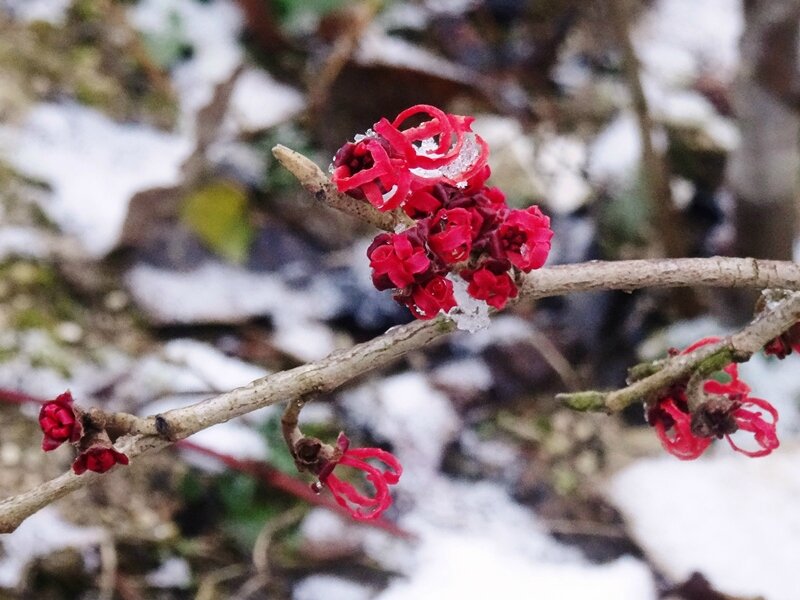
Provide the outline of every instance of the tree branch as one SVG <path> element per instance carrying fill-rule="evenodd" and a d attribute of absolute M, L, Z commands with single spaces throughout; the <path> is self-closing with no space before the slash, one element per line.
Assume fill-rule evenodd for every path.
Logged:
<path fill-rule="evenodd" d="M 694 372 L 711 373 L 733 362 L 744 362 L 771 340 L 784 332 L 800 320 L 800 291 L 791 294 L 768 311 L 760 314 L 744 329 L 715 344 L 704 346 L 688 354 L 681 354 L 660 362 L 660 368 L 655 373 L 634 382 L 622 389 L 609 392 L 586 391 L 569 394 L 560 394 L 555 397 L 572 408 L 583 411 L 617 412 L 636 402 L 648 401 L 674 382 L 690 377 Z"/>
<path fill-rule="evenodd" d="M 263 407 L 315 393 L 330 391 L 371 370 L 386 366 L 409 352 L 422 348 L 454 330 L 456 325 L 445 315 L 429 321 L 419 321 L 393 328 L 372 340 L 332 354 L 324 359 L 259 379 L 245 386 L 189 406 L 138 420 L 136 426 L 140 434 L 120 437 L 116 448 L 133 458 L 163 448 L 198 431 Z M 645 287 L 709 286 L 800 289 L 800 265 L 789 262 L 717 257 L 708 259 L 641 260 L 613 262 L 594 262 L 540 269 L 526 276 L 520 288 L 521 296 L 529 300 L 584 291 L 603 289 L 632 290 Z M 279 160 L 286 161 L 301 183 L 322 201 L 391 231 L 403 220 L 396 215 L 378 213 L 368 204 L 340 194 L 314 163 L 289 149 L 279 146 L 274 151 Z M 0 533 L 11 532 L 26 518 L 44 506 L 83 486 L 95 482 L 100 475 L 89 473 L 77 476 L 69 472 L 22 494 L 0 501 Z M 795 303 L 800 294 L 793 294 L 779 306 L 780 317 L 757 319 L 745 337 L 732 336 L 730 350 L 738 352 L 753 352 L 761 340 L 767 341 L 779 322 L 786 323 L 795 315 Z M 715 347 L 710 346 L 701 350 L 710 353 Z"/>

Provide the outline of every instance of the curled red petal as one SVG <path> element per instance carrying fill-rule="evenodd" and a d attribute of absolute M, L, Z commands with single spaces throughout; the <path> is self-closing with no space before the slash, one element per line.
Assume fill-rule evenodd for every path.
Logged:
<path fill-rule="evenodd" d="M 381 461 L 390 468 L 381 472 L 383 477 L 389 484 L 396 484 L 401 476 L 403 471 L 402 466 L 396 457 L 389 452 L 378 448 L 359 448 L 348 451 L 347 455 L 356 458 L 363 459 L 361 460 L 372 458 Z"/>

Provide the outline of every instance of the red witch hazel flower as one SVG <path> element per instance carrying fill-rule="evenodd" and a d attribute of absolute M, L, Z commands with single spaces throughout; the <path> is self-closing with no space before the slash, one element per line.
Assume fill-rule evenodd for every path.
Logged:
<path fill-rule="evenodd" d="M 739 378 L 737 364 L 731 363 L 722 369 L 716 377 L 702 382 L 703 400 L 691 411 L 686 382 L 674 385 L 647 411 L 647 418 L 667 451 L 682 460 L 696 459 L 710 446 L 713 439 L 725 437 L 734 450 L 751 457 L 758 457 L 768 455 L 780 445 L 776 434 L 777 410 L 765 400 L 749 396 L 751 388 Z M 731 435 L 739 430 L 752 433 L 757 449 L 750 450 L 740 447 Z M 684 355 L 706 345 L 716 343 L 720 339 L 711 337 L 703 339 L 684 350 Z"/>
<path fill-rule="evenodd" d="M 417 319 L 430 319 L 457 306 L 452 284 L 458 274 L 468 282 L 466 293 L 492 307 L 501 308 L 517 294 L 515 275 L 543 266 L 550 250 L 552 234 L 549 220 L 536 205 L 524 210 L 509 210 L 504 194 L 497 188 L 485 185 L 491 173 L 488 163 L 488 147 L 483 139 L 470 130 L 474 118 L 449 114 L 431 105 L 416 105 L 400 113 L 394 120 L 382 119 L 366 134 L 346 144 L 336 153 L 331 168 L 332 178 L 338 189 L 355 198 L 366 200 L 382 211 L 400 208 L 417 223 L 402 233 L 377 235 L 367 252 L 373 272 L 373 283 L 378 290 L 395 289 L 394 300 L 408 307 Z"/>
<path fill-rule="evenodd" d="M 510 298 L 517 296 L 518 290 L 512 279 L 504 269 L 498 273 L 494 273 L 490 265 L 473 271 L 461 270 L 461 275 L 468 283 L 467 292 L 474 298 L 485 301 L 489 305 L 497 309 L 502 309 Z"/>
<path fill-rule="evenodd" d="M 76 475 L 80 475 L 87 471 L 91 471 L 99 473 L 105 473 L 117 464 L 128 465 L 129 461 L 128 457 L 124 454 L 114 449 L 109 442 L 108 446 L 99 444 L 91 446 L 79 454 L 73 463 L 72 468 Z"/>
<path fill-rule="evenodd" d="M 794 351 L 800 354 L 800 323 L 795 323 L 791 328 L 779 336 L 773 339 L 764 346 L 764 353 L 767 355 L 774 355 L 779 359 L 783 359 Z"/>
<path fill-rule="evenodd" d="M 39 423 L 44 435 L 42 443 L 42 449 L 47 452 L 55 449 L 65 442 L 75 443 L 81 438 L 83 431 L 80 412 L 73 405 L 74 401 L 71 392 L 67 391 L 50 401 L 44 403 L 39 413 Z"/>
<path fill-rule="evenodd" d="M 350 448 L 348 438 L 344 433 L 340 433 L 337 440 L 338 457 L 326 462 L 318 474 L 319 481 L 312 486 L 315 491 L 319 493 L 323 487 L 327 487 L 331 492 L 336 502 L 350 513 L 353 518 L 360 520 L 369 520 L 377 518 L 391 505 L 392 500 L 388 487 L 397 483 L 402 473 L 402 467 L 397 459 L 389 452 L 376 448 Z M 351 484 L 341 479 L 333 472 L 340 466 L 348 467 L 365 473 L 367 480 L 375 490 L 373 495 L 364 494 Z M 382 470 L 366 461 L 372 459 L 382 463 L 387 467 Z"/>

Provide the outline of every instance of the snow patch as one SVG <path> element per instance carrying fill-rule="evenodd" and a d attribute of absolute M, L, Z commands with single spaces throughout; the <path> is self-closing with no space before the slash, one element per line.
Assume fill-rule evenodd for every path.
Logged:
<path fill-rule="evenodd" d="M 341 395 L 342 403 L 351 418 L 359 424 L 368 427 L 378 435 L 392 441 L 396 455 L 404 466 L 405 472 L 397 487 L 403 488 L 428 477 L 438 469 L 445 446 L 460 430 L 460 420 L 446 396 L 432 387 L 424 376 L 418 373 L 408 372 L 365 385 Z"/>
<path fill-rule="evenodd" d="M 701 3 L 694 0 L 660 0 L 643 16 L 632 36 L 637 54 L 645 69 L 667 83 L 681 85 L 690 83 L 703 72 L 711 73 L 725 82 L 730 82 L 735 74 L 739 61 L 739 40 L 744 27 L 744 20 L 741 0 L 705 0 Z"/>
<path fill-rule="evenodd" d="M 42 231 L 32 227 L 12 226 L 0 227 L 0 261 L 4 260 L 8 257 L 13 256 L 32 258 L 44 258 L 49 252 L 49 248 Z"/>
<path fill-rule="evenodd" d="M 211 390 L 225 391 L 238 387 L 244 386 L 255 380 L 267 375 L 268 371 L 262 368 L 232 357 L 227 356 L 209 344 L 189 339 L 175 339 L 165 345 L 163 352 L 167 360 L 178 365 L 183 365 L 196 374 L 205 381 Z"/>
<path fill-rule="evenodd" d="M 35 196 L 43 211 L 65 232 L 75 236 L 92 256 L 101 257 L 114 248 L 121 233 L 131 197 L 138 192 L 155 187 L 176 185 L 181 179 L 180 166 L 192 150 L 188 139 L 162 132 L 144 125 L 115 123 L 98 112 L 78 105 L 39 104 L 32 109 L 21 126 L 0 125 L 0 155 L 21 173 L 48 183 L 52 189 L 52 195 Z"/>
<path fill-rule="evenodd" d="M 800 554 L 800 514 L 797 510 L 797 498 L 800 493 L 800 449 L 784 445 L 777 453 L 755 460 L 732 453 L 724 442 L 719 444 L 719 452 L 691 462 L 683 462 L 667 456 L 639 461 L 619 473 L 611 480 L 608 492 L 611 500 L 623 513 L 634 537 L 653 561 L 674 581 L 684 580 L 695 571 L 702 572 L 721 593 L 752 598 L 760 595 L 771 600 L 794 600 L 797 596 L 797 558 Z"/>
<path fill-rule="evenodd" d="M 178 588 L 183 589 L 188 588 L 191 584 L 191 570 L 189 564 L 185 559 L 178 557 L 169 557 L 155 570 L 149 573 L 144 577 L 149 586 L 160 588 Z"/>
<path fill-rule="evenodd" d="M 233 265 L 210 261 L 193 270 L 181 272 L 140 264 L 132 268 L 126 276 L 126 282 L 133 299 L 158 323 L 225 323 L 242 321 L 255 316 L 280 313 L 285 319 L 310 320 L 324 319 L 334 315 L 341 305 L 341 296 L 331 282 L 323 278 L 314 278 L 308 288 L 299 291 L 290 287 L 275 273 L 249 271 Z"/>
<path fill-rule="evenodd" d="M 462 67 L 401 38 L 387 35 L 383 30 L 376 26 L 369 26 L 359 40 L 359 45 L 355 53 L 355 60 L 362 64 L 371 65 L 376 64 L 404 68 L 432 74 L 438 77 L 460 82 L 470 82 L 473 78 L 471 73 Z"/>
<path fill-rule="evenodd" d="M 491 371 L 483 360 L 468 358 L 448 362 L 436 368 L 431 375 L 436 384 L 444 387 L 466 391 L 486 391 L 492 387 L 493 377 Z"/>
<path fill-rule="evenodd" d="M 226 121 L 226 130 L 245 133 L 253 133 L 272 127 L 292 118 L 304 109 L 305 103 L 303 95 L 295 89 L 278 82 L 262 70 L 254 69 L 247 69 L 238 78 L 232 93 Z"/>
<path fill-rule="evenodd" d="M 13 18 L 25 22 L 44 21 L 55 25 L 59 25 L 63 23 L 66 15 L 66 10 L 71 5 L 71 0 L 0 0 L 0 11 L 4 12 Z"/>
<path fill-rule="evenodd" d="M 652 576 L 645 564 L 628 557 L 600 566 L 590 564 L 581 557 L 578 551 L 555 542 L 528 510 L 514 503 L 498 485 L 484 482 L 457 482 L 441 478 L 431 482 L 420 494 L 415 509 L 401 519 L 400 525 L 420 536 L 411 553 L 396 547 L 402 542 L 382 536 L 383 544 L 374 532 L 369 532 L 366 545 L 370 555 L 388 567 L 404 572 L 405 577 L 393 580 L 387 589 L 376 597 L 380 600 L 393 600 L 403 598 L 449 598 L 472 599 L 516 597 L 521 589 L 527 590 L 531 597 L 553 599 L 655 600 L 656 596 Z"/>
<path fill-rule="evenodd" d="M 181 63 L 173 70 L 172 80 L 179 97 L 181 109 L 181 126 L 184 131 L 193 131 L 197 112 L 211 101 L 216 86 L 228 80 L 243 60 L 244 52 L 238 40 L 243 24 L 241 12 L 231 0 L 214 0 L 202 3 L 191 0 L 142 0 L 130 8 L 130 21 L 138 30 L 149 35 L 166 36 L 171 34 L 169 29 L 176 20 L 187 43 L 191 44 L 193 51 L 191 59 Z"/>
<path fill-rule="evenodd" d="M 108 536 L 104 529 L 93 527 L 81 527 L 65 521 L 54 507 L 46 506 L 25 520 L 15 531 L 0 538 L 0 543 L 4 551 L 0 559 L 0 588 L 15 588 L 21 581 L 26 567 L 32 560 L 62 549 L 73 548 L 84 550 L 94 547 L 104 542 Z"/>
<path fill-rule="evenodd" d="M 369 600 L 374 598 L 374 590 L 352 581 L 332 575 L 313 575 L 304 579 L 295 586 L 292 595 L 293 600 Z"/>
<path fill-rule="evenodd" d="M 626 111 L 614 118 L 600 133 L 590 145 L 587 169 L 590 181 L 597 185 L 604 186 L 610 185 L 615 186 L 624 185 L 635 177 L 642 155 L 642 146 L 640 133 L 635 114 Z"/>

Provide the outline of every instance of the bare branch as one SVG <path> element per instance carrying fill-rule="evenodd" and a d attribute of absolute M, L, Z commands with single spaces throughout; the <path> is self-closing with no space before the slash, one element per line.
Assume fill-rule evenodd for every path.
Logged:
<path fill-rule="evenodd" d="M 271 151 L 278 161 L 297 178 L 304 188 L 312 194 L 317 199 L 326 203 L 330 206 L 385 231 L 394 231 L 400 226 L 409 227 L 414 225 L 413 221 L 401 211 L 380 212 L 367 202 L 357 200 L 339 192 L 336 187 L 319 167 L 312 161 L 306 157 L 282 145 L 276 145 Z"/>
<path fill-rule="evenodd" d="M 373 369 L 384 367 L 409 352 L 422 348 L 454 330 L 455 324 L 444 315 L 430 321 L 419 321 L 392 329 L 372 340 L 332 354 L 324 359 L 256 380 L 248 385 L 189 406 L 134 421 L 136 435 L 122 436 L 117 443 L 117 449 L 132 458 L 157 450 L 206 428 L 263 407 L 333 389 Z M 788 262 L 716 257 L 708 259 L 641 260 L 609 263 L 595 262 L 542 269 L 525 276 L 520 289 L 521 295 L 530 300 L 569 293 L 602 289 L 632 290 L 645 287 L 707 286 L 800 289 L 800 265 Z M 368 204 L 340 194 L 316 165 L 307 158 L 279 145 L 273 152 L 318 199 L 385 229 L 392 230 L 407 219 L 404 215 L 380 213 Z M 20 495 L 0 501 L 0 533 L 11 532 L 26 518 L 44 506 L 80 487 L 96 481 L 99 475 L 90 472 L 77 476 L 69 472 Z M 726 341 L 726 351 L 740 355 L 751 353 L 792 323 L 791 319 L 800 320 L 797 310 L 800 294 L 791 294 L 775 309 L 776 317 L 763 316 L 745 330 Z M 666 366 L 652 377 L 666 378 L 674 368 L 680 377 L 691 367 Z M 617 408 L 629 400 L 624 395 L 611 397 L 606 406 Z M 703 360 L 722 347 L 709 346 L 700 349 Z M 648 391 L 647 383 L 634 392 L 640 397 Z"/>
<path fill-rule="evenodd" d="M 685 379 L 697 371 L 711 373 L 734 361 L 741 362 L 748 359 L 768 342 L 788 329 L 795 323 L 800 322 L 800 291 L 789 295 L 772 309 L 761 314 L 742 330 L 715 344 L 706 345 L 688 354 L 681 354 L 664 361 L 661 369 L 646 377 L 638 380 L 623 389 L 607 392 L 590 391 L 557 395 L 557 399 L 578 410 L 617 412 L 636 402 L 646 401 L 674 382 Z"/>

